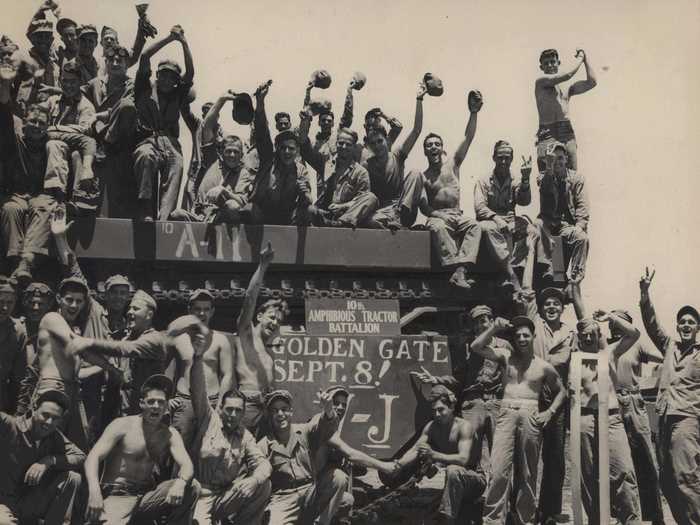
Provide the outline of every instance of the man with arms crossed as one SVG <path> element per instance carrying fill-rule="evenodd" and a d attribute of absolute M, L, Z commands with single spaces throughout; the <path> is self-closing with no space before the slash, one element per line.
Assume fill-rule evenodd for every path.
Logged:
<path fill-rule="evenodd" d="M 565 392 L 558 374 L 552 365 L 534 355 L 533 340 L 535 333 L 534 323 L 527 317 L 515 316 L 510 323 L 502 318 L 497 318 L 491 327 L 480 334 L 470 346 L 470 350 L 481 354 L 486 358 L 503 363 L 505 367 L 505 389 L 494 437 L 493 450 L 498 452 L 491 457 L 491 478 L 486 494 L 484 524 L 502 524 L 506 522 L 506 509 L 511 501 L 511 489 L 516 490 L 512 512 L 515 524 L 534 523 L 536 507 L 536 489 L 539 452 L 542 431 L 564 400 Z M 489 343 L 493 335 L 511 327 L 513 334 L 513 353 L 503 348 L 492 348 Z M 545 411 L 539 412 L 539 401 L 542 391 L 545 387 L 557 393 L 550 406 Z"/>
<path fill-rule="evenodd" d="M 85 463 L 85 473 L 89 494 L 87 520 L 108 525 L 127 524 L 133 521 L 154 520 L 165 517 L 168 524 L 191 524 L 193 511 L 200 491 L 199 483 L 193 480 L 193 466 L 178 432 L 162 421 L 168 410 L 168 399 L 172 396 L 173 384 L 165 375 L 153 375 L 142 385 L 140 405 L 142 414 L 117 418 L 106 429 L 89 454 Z M 179 477 L 156 484 L 156 472 L 170 454 L 179 468 Z M 105 462 L 102 476 L 98 475 L 101 461 Z"/>

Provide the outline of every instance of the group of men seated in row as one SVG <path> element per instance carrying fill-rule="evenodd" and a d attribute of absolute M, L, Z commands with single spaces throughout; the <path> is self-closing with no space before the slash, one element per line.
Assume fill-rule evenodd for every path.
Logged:
<path fill-rule="evenodd" d="M 477 305 L 469 311 L 475 338 L 459 351 L 452 376 L 436 377 L 423 370 L 411 374 L 411 382 L 430 384 L 431 419 L 408 452 L 382 461 L 348 445 L 337 430 L 347 408 L 349 385 L 336 384 L 319 394 L 320 412 L 308 422 L 293 422 L 294 398 L 273 381 L 273 347 L 289 310 L 284 300 L 272 299 L 257 306 L 263 278 L 274 256 L 270 244 L 261 252 L 259 266 L 251 278 L 237 322 L 235 343 L 208 326 L 214 313 L 214 296 L 205 289 L 192 291 L 187 314 L 174 320 L 161 332 L 153 327 L 157 302 L 142 289 L 132 294 L 129 279 L 116 275 L 107 280 L 104 306 L 93 298 L 67 241 L 65 213 L 56 212 L 51 227 L 66 276 L 57 287 L 57 309 L 52 308 L 53 292 L 43 283 L 32 283 L 22 294 L 23 321 L 11 316 L 16 308 L 16 282 L 0 278 L 1 433 L 6 444 L 0 455 L 5 474 L 0 482 L 0 516 L 7 522 L 44 518 L 45 523 L 80 522 L 127 523 L 133 520 L 164 518 L 169 523 L 213 522 L 258 523 L 266 516 L 271 524 L 326 523 L 348 514 L 354 498 L 349 483 L 353 464 L 373 468 L 390 478 L 414 469 L 433 474 L 416 486 L 431 496 L 430 504 L 411 512 L 434 511 L 445 523 L 456 523 L 464 511 L 481 513 L 477 503 L 482 494 L 484 523 L 505 523 L 508 514 L 520 523 L 554 523 L 560 513 L 566 468 L 567 386 L 571 368 L 581 377 L 582 498 L 590 523 L 598 523 L 597 433 L 599 368 L 574 356 L 590 354 L 608 365 L 611 514 L 623 523 L 639 523 L 642 518 L 662 524 L 661 489 L 678 523 L 695 523 L 700 517 L 696 459 L 700 444 L 697 395 L 699 313 L 689 305 L 678 310 L 677 340 L 659 325 L 648 291 L 654 275 L 647 272 L 640 281 L 642 319 L 658 351 L 641 347 L 630 314 L 619 309 L 587 316 L 580 299 L 574 303 L 579 322 L 574 329 L 560 320 L 567 300 L 559 289 L 532 290 L 532 271 L 523 274 L 523 290 L 516 296 L 511 320 L 496 316 L 490 305 Z M 657 459 L 639 386 L 642 362 L 664 361 L 657 407 L 661 416 Z M 532 230 L 526 238 L 528 269 L 532 267 L 540 237 Z M 538 506 L 536 494 L 540 446 L 546 450 Z M 611 337 L 606 343 L 600 326 L 608 323 Z"/>
<path fill-rule="evenodd" d="M 203 105 L 201 118 L 192 113 L 194 62 L 183 30 L 179 25 L 146 48 L 146 39 L 158 33 L 140 6 L 136 41 L 131 51 L 120 45 L 116 31 L 106 25 L 101 32 L 102 58 L 94 58 L 98 34 L 94 26 L 59 17 L 55 1 L 44 1 L 26 32 L 32 47 L 26 52 L 5 36 L 0 46 L 0 239 L 15 277 L 26 283 L 50 249 L 49 220 L 53 206 L 66 203 L 70 216 L 93 212 L 102 203 L 110 216 L 168 220 L 385 228 L 394 229 L 414 226 L 419 210 L 426 218 L 439 261 L 453 272 L 450 282 L 463 289 L 472 288 L 471 266 L 475 263 L 483 236 L 509 287 L 520 288 L 513 266 L 518 264 L 529 219 L 517 216 L 515 207 L 529 205 L 531 161 L 524 158 L 520 177 L 510 175 L 514 149 L 505 141 L 498 141 L 493 150 L 494 168 L 475 184 L 475 218 L 460 209 L 460 169 L 475 135 L 482 98 L 478 91 L 469 92 L 467 131 L 452 155 L 446 155 L 443 138 L 431 132 L 422 140 L 428 168 L 405 172 L 405 161 L 422 133 L 424 95 L 442 95 L 442 82 L 427 72 L 417 91 L 413 128 L 401 141 L 402 124 L 376 107 L 365 114 L 363 143 L 353 129 L 353 92 L 362 88 L 367 78 L 356 72 L 348 86 L 343 114 L 337 127 L 329 100 L 311 100 L 312 89 L 329 87 L 332 78 L 325 70 L 315 71 L 308 85 L 298 127 L 293 129 L 289 113 L 275 114 L 277 134 L 272 140 L 264 104 L 272 81 L 262 84 L 253 96 L 227 91 L 216 102 Z M 547 236 L 562 236 L 572 252 L 568 278 L 578 284 L 585 273 L 589 211 L 584 177 L 576 173 L 576 141 L 568 115 L 568 97 L 590 90 L 597 82 L 583 50 L 578 50 L 576 67 L 560 73 L 558 53 L 550 49 L 542 53 L 535 91 L 540 118 L 537 143 L 541 209 L 537 224 Z M 252 126 L 249 143 L 221 129 L 218 115 L 229 100 L 235 121 Z M 177 41 L 183 49 L 184 69 L 172 60 L 159 61 L 153 82 L 151 60 L 164 46 Z M 193 147 L 187 177 L 183 182 L 184 161 L 179 140 L 181 116 L 191 131 Z M 562 88 L 584 64 L 587 77 Z M 543 242 L 541 262 L 549 265 L 550 242 Z M 320 131 L 313 138 L 308 135 L 315 115 Z M 178 203 L 179 187 L 186 186 L 183 202 Z M 60 39 L 55 38 L 52 18 L 56 18 Z M 133 80 L 127 70 L 138 63 Z"/>

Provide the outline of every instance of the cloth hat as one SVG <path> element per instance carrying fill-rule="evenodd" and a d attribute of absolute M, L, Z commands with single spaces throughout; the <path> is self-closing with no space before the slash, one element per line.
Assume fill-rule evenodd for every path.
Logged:
<path fill-rule="evenodd" d="M 311 81 L 315 88 L 326 89 L 330 86 L 332 81 L 331 76 L 328 71 L 324 70 L 317 70 L 312 73 L 311 77 Z"/>
<path fill-rule="evenodd" d="M 498 140 L 494 146 L 492 157 L 495 158 L 499 152 L 503 152 L 507 151 L 512 157 L 514 152 L 512 145 L 508 141 L 504 140 Z"/>
<path fill-rule="evenodd" d="M 78 27 L 78 37 L 80 37 L 84 35 L 93 34 L 98 35 L 97 30 L 95 25 L 91 24 L 84 24 Z"/>
<path fill-rule="evenodd" d="M 565 295 L 559 288 L 548 287 L 543 289 L 540 293 L 538 298 L 541 305 L 548 298 L 553 297 L 559 300 L 563 306 L 565 303 Z"/>
<path fill-rule="evenodd" d="M 691 315 L 695 318 L 697 322 L 700 322 L 700 315 L 694 307 L 689 305 L 685 305 L 679 309 L 676 318 L 678 323 L 680 321 L 681 317 L 687 314 Z"/>
<path fill-rule="evenodd" d="M 32 20 L 27 30 L 26 34 L 27 38 L 33 34 L 42 32 L 47 33 L 53 34 L 53 22 L 46 20 Z"/>
<path fill-rule="evenodd" d="M 161 374 L 156 374 L 151 376 L 145 381 L 141 387 L 140 392 L 143 397 L 147 389 L 155 388 L 164 391 L 166 394 L 167 398 L 171 398 L 173 394 L 174 388 L 172 380 L 165 375 Z"/>
<path fill-rule="evenodd" d="M 632 323 L 633 321 L 632 317 L 628 311 L 623 309 L 616 309 L 611 311 L 611 313 L 615 314 L 620 317 L 621 317 L 627 321 L 627 322 Z"/>
<path fill-rule="evenodd" d="M 72 19 L 66 18 L 63 18 L 59 19 L 56 25 L 56 31 L 60 34 L 62 34 L 64 30 L 68 27 L 72 26 L 76 27 L 76 30 L 78 28 L 78 24 L 74 21 Z"/>
<path fill-rule="evenodd" d="M 157 308 L 157 304 L 154 298 L 142 290 L 137 290 L 134 294 L 131 301 L 132 303 L 139 301 L 143 302 L 150 308 L 155 311 Z"/>
<path fill-rule="evenodd" d="M 12 278 L 2 275 L 0 275 L 0 292 L 4 292 L 15 293 L 17 284 L 16 280 Z"/>
<path fill-rule="evenodd" d="M 342 393 L 348 396 L 350 395 L 349 391 L 344 387 L 340 385 L 334 385 L 325 389 L 324 392 L 326 394 L 330 394 L 333 398 L 337 393 Z"/>
<path fill-rule="evenodd" d="M 157 71 L 166 70 L 171 71 L 175 73 L 179 76 L 181 73 L 181 68 L 179 64 L 172 60 L 167 59 L 160 61 L 157 67 Z"/>
<path fill-rule="evenodd" d="M 533 322 L 529 317 L 523 316 L 514 316 L 510 321 L 513 332 L 518 328 L 523 326 L 527 326 L 533 334 L 535 331 L 535 326 Z"/>
<path fill-rule="evenodd" d="M 70 284 L 75 284 L 83 288 L 86 295 L 89 294 L 89 288 L 87 284 L 84 280 L 79 277 L 75 276 L 71 276 L 62 280 L 59 285 L 58 289 L 58 293 L 61 294 L 63 293 L 65 287 Z"/>
<path fill-rule="evenodd" d="M 479 316 L 484 315 L 488 315 L 493 317 L 493 313 L 491 308 L 486 305 L 477 305 L 470 310 L 469 315 L 470 319 L 474 320 L 478 318 Z"/>
<path fill-rule="evenodd" d="M 444 91 L 443 83 L 438 77 L 431 73 L 425 73 L 423 80 L 426 86 L 428 95 L 433 96 L 441 96 Z"/>
<path fill-rule="evenodd" d="M 25 289 L 23 293 L 23 297 L 32 296 L 38 297 L 49 296 L 47 297 L 53 296 L 54 292 L 47 284 L 39 282 L 31 282 Z"/>
<path fill-rule="evenodd" d="M 361 90 L 365 85 L 367 80 L 365 75 L 361 72 L 358 71 L 353 74 L 352 80 L 353 82 L 353 89 L 357 90 Z"/>
<path fill-rule="evenodd" d="M 199 298 L 204 297 L 209 300 L 213 303 L 215 299 L 214 295 L 208 290 L 199 288 L 195 290 L 190 293 L 188 300 L 188 304 L 190 304 Z"/>
<path fill-rule="evenodd" d="M 242 125 L 248 125 L 252 123 L 254 118 L 255 113 L 251 96 L 247 93 L 237 93 L 233 101 L 232 116 L 234 121 Z"/>
<path fill-rule="evenodd" d="M 131 290 L 132 286 L 128 278 L 120 274 L 116 274 L 109 277 L 105 282 L 105 290 L 109 290 L 111 287 L 116 286 L 123 285 L 128 286 Z"/>
<path fill-rule="evenodd" d="M 108 26 L 103 26 L 103 27 L 100 34 L 100 38 L 103 39 L 107 36 L 113 36 L 117 41 L 118 39 L 118 35 L 117 31 L 112 28 Z"/>
<path fill-rule="evenodd" d="M 281 390 L 275 390 L 266 395 L 265 400 L 265 407 L 267 408 L 277 399 L 282 399 L 291 405 L 293 398 L 289 391 L 280 389 Z"/>
<path fill-rule="evenodd" d="M 44 402 L 53 402 L 59 405 L 66 413 L 70 408 L 70 399 L 65 394 L 58 390 L 47 390 L 39 395 L 36 400 L 35 405 L 37 408 Z"/>
<path fill-rule="evenodd" d="M 312 112 L 312 114 L 317 115 L 327 112 L 331 111 L 332 107 L 332 103 L 327 99 L 318 99 L 310 101 L 309 107 Z"/>

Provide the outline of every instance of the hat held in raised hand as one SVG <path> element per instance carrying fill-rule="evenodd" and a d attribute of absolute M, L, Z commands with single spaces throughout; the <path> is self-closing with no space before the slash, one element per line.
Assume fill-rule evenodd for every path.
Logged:
<path fill-rule="evenodd" d="M 353 74 L 352 81 L 352 88 L 356 90 L 361 90 L 366 83 L 367 79 L 365 75 L 361 72 L 358 71 Z"/>
<path fill-rule="evenodd" d="M 314 87 L 322 89 L 327 89 L 331 84 L 332 79 L 330 73 L 326 70 L 317 70 L 312 73 L 311 77 L 311 81 Z"/>
<path fill-rule="evenodd" d="M 428 95 L 437 97 L 442 95 L 444 91 L 442 80 L 435 75 L 428 72 L 423 76 L 423 82 L 425 83 Z"/>
<path fill-rule="evenodd" d="M 251 124 L 254 118 L 254 109 L 251 96 L 247 93 L 234 93 L 235 97 L 233 101 L 232 116 L 234 121 L 242 125 L 247 125 Z"/>

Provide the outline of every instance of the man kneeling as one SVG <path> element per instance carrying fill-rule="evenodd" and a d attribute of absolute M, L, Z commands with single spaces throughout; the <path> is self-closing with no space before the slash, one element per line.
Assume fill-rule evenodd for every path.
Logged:
<path fill-rule="evenodd" d="M 203 362 L 203 355 L 209 346 L 206 336 L 195 336 L 192 340 L 194 354 L 190 372 L 190 387 L 194 413 L 199 425 L 193 448 L 197 477 L 202 484 L 202 492 L 196 505 L 194 518 L 199 525 L 209 525 L 215 521 L 226 518 L 231 525 L 260 524 L 270 493 L 270 482 L 271 466 L 259 450 L 252 435 L 241 423 L 245 409 L 245 398 L 238 390 L 230 390 L 223 394 L 221 402 L 217 410 L 212 409 L 208 400 Z"/>
<path fill-rule="evenodd" d="M 424 478 L 418 486 L 428 490 L 444 478 L 444 483 L 439 494 L 438 519 L 443 520 L 439 523 L 455 524 L 464 502 L 476 501 L 486 489 L 486 478 L 480 467 L 481 441 L 474 443 L 474 437 L 480 435 L 470 422 L 455 416 L 456 396 L 443 385 L 435 385 L 429 395 L 434 419 L 425 426 L 421 436 L 412 448 L 396 462 L 398 467 L 402 468 L 418 461 L 424 464 L 431 464 L 438 467 L 438 474 L 432 476 L 433 482 Z"/>
<path fill-rule="evenodd" d="M 85 472 L 89 493 L 87 521 L 101 523 L 105 525 L 125 525 L 133 521 L 138 522 L 166 518 L 169 525 L 191 523 L 194 507 L 200 492 L 199 484 L 193 480 L 193 466 L 178 432 L 163 422 L 174 385 L 165 375 L 153 375 L 141 387 L 140 415 L 117 418 L 106 429 L 89 454 L 85 463 Z M 169 454 L 179 468 L 179 477 L 156 484 L 155 477 Z M 101 480 L 99 474 L 99 464 L 106 459 Z"/>

